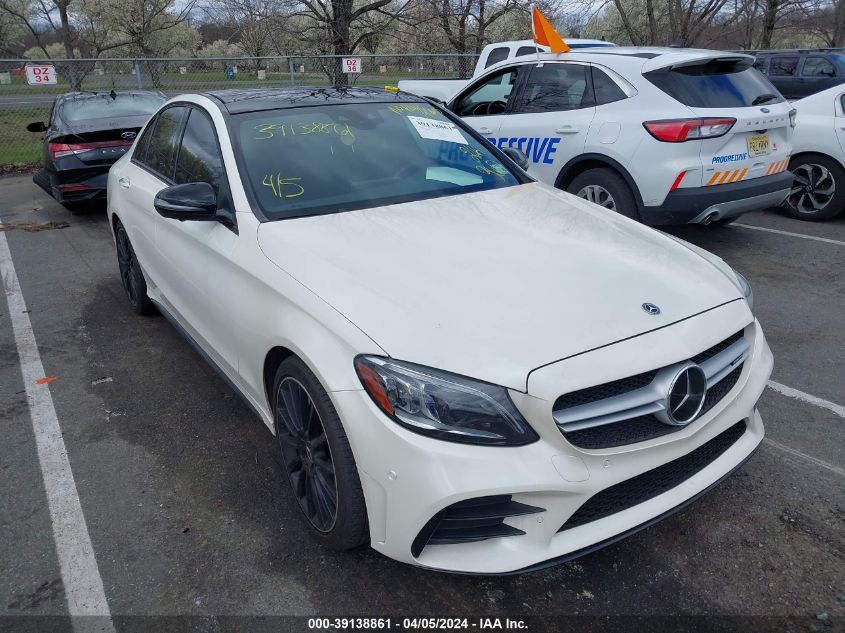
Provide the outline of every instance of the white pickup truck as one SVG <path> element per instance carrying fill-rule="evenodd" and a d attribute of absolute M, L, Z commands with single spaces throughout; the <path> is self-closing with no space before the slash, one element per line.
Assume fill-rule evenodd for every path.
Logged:
<path fill-rule="evenodd" d="M 500 62 L 518 57 L 537 54 L 538 46 L 531 40 L 518 40 L 485 45 L 480 55 L 471 79 L 436 79 L 402 80 L 397 84 L 400 90 L 446 102 L 472 79 L 479 76 L 489 67 Z M 588 48 L 607 47 L 614 47 L 613 43 L 600 40 L 586 39 L 567 39 L 566 44 L 573 50 Z M 548 47 L 539 46 L 540 52 L 548 52 Z"/>

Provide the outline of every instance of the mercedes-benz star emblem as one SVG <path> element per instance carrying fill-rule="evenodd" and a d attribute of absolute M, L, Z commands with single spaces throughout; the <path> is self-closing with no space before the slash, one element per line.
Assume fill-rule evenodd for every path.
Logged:
<path fill-rule="evenodd" d="M 132 131 L 126 131 L 122 133 L 121 132 L 121 137 L 125 139 L 131 139 L 135 138 L 136 134 L 136 132 Z"/>
<path fill-rule="evenodd" d="M 661 312 L 660 308 L 656 305 L 652 303 L 642 303 L 642 309 L 648 314 L 654 316 L 659 315 Z"/>
<path fill-rule="evenodd" d="M 680 368 L 670 383 L 665 403 L 665 410 L 660 412 L 659 419 L 665 423 L 677 426 L 683 426 L 693 421 L 699 414 L 703 406 L 707 389 L 707 381 L 706 376 L 700 366 L 691 363 Z"/>
<path fill-rule="evenodd" d="M 770 109 L 763 107 L 765 108 L 761 108 L 761 112 L 764 113 L 770 113 Z"/>

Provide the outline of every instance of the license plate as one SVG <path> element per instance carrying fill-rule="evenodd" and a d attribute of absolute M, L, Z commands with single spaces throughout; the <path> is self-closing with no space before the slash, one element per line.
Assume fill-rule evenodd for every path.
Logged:
<path fill-rule="evenodd" d="M 769 155 L 771 152 L 769 137 L 766 133 L 762 135 L 756 135 L 747 137 L 746 140 L 749 157 L 753 157 Z"/>

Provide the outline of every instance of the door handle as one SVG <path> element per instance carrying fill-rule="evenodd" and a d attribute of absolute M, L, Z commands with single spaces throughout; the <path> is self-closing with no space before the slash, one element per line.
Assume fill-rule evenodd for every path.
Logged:
<path fill-rule="evenodd" d="M 477 130 L 480 134 L 485 135 L 489 135 L 493 134 L 493 131 L 486 127 L 482 127 Z"/>
<path fill-rule="evenodd" d="M 130 186 L 130 181 L 128 177 L 122 177 L 118 179 L 118 182 L 122 188 L 128 189 Z"/>
<path fill-rule="evenodd" d="M 565 125 L 555 130 L 555 133 L 562 135 L 575 134 L 579 132 L 579 130 L 577 127 L 570 125 Z"/>

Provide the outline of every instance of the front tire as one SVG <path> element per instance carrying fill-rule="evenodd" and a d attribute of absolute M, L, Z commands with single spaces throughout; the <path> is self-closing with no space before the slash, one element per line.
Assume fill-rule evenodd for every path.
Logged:
<path fill-rule="evenodd" d="M 568 192 L 632 219 L 640 221 L 636 200 L 632 191 L 623 178 L 616 172 L 608 168 L 593 168 L 585 171 L 574 178 L 567 188 Z"/>
<path fill-rule="evenodd" d="M 317 378 L 299 358 L 291 357 L 281 363 L 275 375 L 273 391 L 273 407 L 275 428 L 283 465 L 302 518 L 316 538 L 332 549 L 345 550 L 356 548 L 369 540 L 366 506 L 353 454 L 344 429 L 331 400 Z"/>
<path fill-rule="evenodd" d="M 156 310 L 155 306 L 147 295 L 147 285 L 135 253 L 124 226 L 118 221 L 115 227 L 115 232 L 117 256 L 121 279 L 125 291 L 133 311 L 139 315 L 150 315 L 155 314 Z"/>
<path fill-rule="evenodd" d="M 807 154 L 791 159 L 789 168 L 794 177 L 793 187 L 782 206 L 783 212 L 796 219 L 808 221 L 824 221 L 834 218 L 845 210 L 845 168 L 833 159 L 819 154 Z"/>

